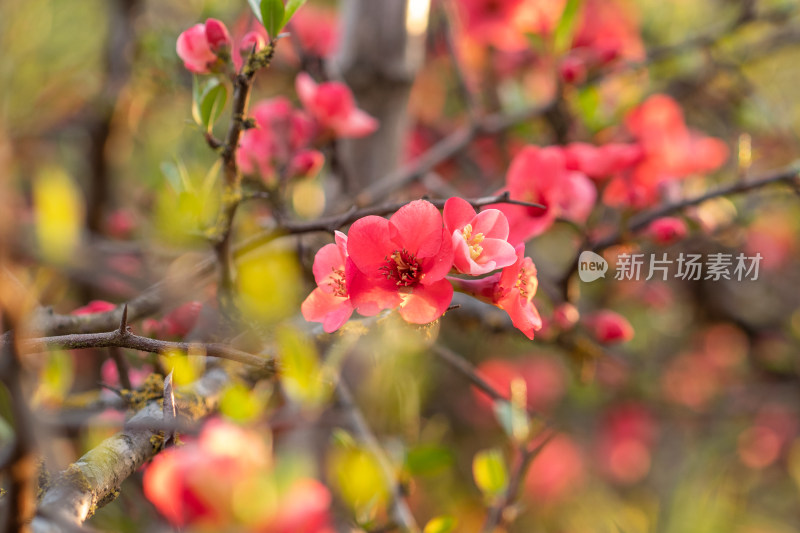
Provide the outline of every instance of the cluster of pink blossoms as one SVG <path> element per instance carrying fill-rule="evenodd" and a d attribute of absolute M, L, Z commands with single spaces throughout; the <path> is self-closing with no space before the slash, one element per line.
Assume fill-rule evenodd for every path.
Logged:
<path fill-rule="evenodd" d="M 513 244 L 523 242 L 546 231 L 559 216 L 583 224 L 598 201 L 598 186 L 602 187 L 602 200 L 608 206 L 642 208 L 656 203 L 667 189 L 686 177 L 712 171 L 720 167 L 728 157 L 728 148 L 721 140 L 705 136 L 688 128 L 679 105 L 667 95 L 653 95 L 627 115 L 625 123 L 630 142 L 618 142 L 597 146 L 586 143 L 573 143 L 563 146 L 525 146 L 517 153 L 508 169 L 504 191 L 508 191 L 512 199 L 543 204 L 546 210 L 510 204 L 494 205 L 506 215 L 512 229 L 509 239 Z M 677 238 L 685 234 L 685 227 L 673 220 L 658 225 L 657 236 L 669 229 Z"/>
<path fill-rule="evenodd" d="M 294 109 L 286 97 L 277 97 L 263 101 L 254 106 L 253 115 L 257 127 L 246 130 L 243 134 L 236 155 L 237 166 L 246 174 L 259 174 L 267 184 L 275 182 L 280 172 L 287 178 L 314 176 L 325 162 L 322 153 L 312 147 L 332 136 L 339 138 L 357 138 L 372 134 L 378 127 L 378 122 L 371 116 L 357 107 L 350 89 L 340 82 L 315 83 L 308 74 L 302 73 L 296 79 L 296 89 L 304 110 Z"/>
<path fill-rule="evenodd" d="M 373 216 L 362 217 L 352 225 L 348 236 L 336 231 L 336 242 L 320 249 L 315 258 L 313 272 L 318 286 L 302 304 L 301 310 L 307 320 L 322 323 L 326 332 L 335 331 L 349 319 L 355 310 L 367 317 L 386 309 L 396 309 L 407 322 L 418 324 L 429 323 L 441 317 L 451 303 L 454 288 L 505 310 L 515 326 L 532 339 L 535 331 L 541 328 L 541 319 L 532 301 L 538 286 L 536 267 L 530 258 L 524 257 L 524 245 L 515 246 L 508 242 L 509 227 L 507 218 L 498 209 L 487 209 L 479 213 L 464 199 L 450 198 L 445 204 L 443 216 L 431 202 L 417 200 L 403 207 L 389 219 Z M 500 271 L 482 278 L 475 278 L 500 269 Z"/>
<path fill-rule="evenodd" d="M 197 74 L 204 74 L 223 71 L 231 57 L 233 41 L 227 28 L 222 22 L 216 19 L 210 18 L 203 24 L 197 24 L 180 34 L 177 41 L 176 50 L 178 55 L 183 61 L 186 69 Z M 260 31 L 251 31 L 243 36 L 239 43 L 239 50 L 241 54 L 248 54 L 259 51 L 266 46 L 266 40 Z M 237 64 L 240 60 L 241 55 L 236 53 L 233 58 Z"/>

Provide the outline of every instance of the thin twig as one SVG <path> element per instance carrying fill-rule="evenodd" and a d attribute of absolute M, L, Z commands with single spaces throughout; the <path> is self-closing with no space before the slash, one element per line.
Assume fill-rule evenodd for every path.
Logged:
<path fill-rule="evenodd" d="M 379 443 L 354 400 L 352 394 L 346 384 L 340 379 L 335 390 L 339 404 L 346 410 L 350 420 L 350 425 L 356 436 L 368 449 L 378 462 L 391 493 L 391 517 L 404 532 L 417 533 L 421 531 L 405 500 L 402 488 L 398 482 L 396 474 Z"/>
<path fill-rule="evenodd" d="M 482 533 L 492 533 L 499 527 L 503 527 L 506 523 L 511 521 L 506 512 L 517 500 L 519 489 L 533 460 L 555 435 L 554 431 L 546 429 L 544 434 L 537 437 L 535 445 L 527 447 L 520 447 L 517 462 L 514 468 L 505 493 L 497 503 L 489 509 L 486 520 L 482 529 Z"/>
<path fill-rule="evenodd" d="M 122 333 L 118 330 L 104 333 L 76 334 L 22 340 L 19 344 L 19 348 L 22 353 L 36 353 L 46 350 L 113 347 L 124 348 L 165 355 L 175 352 L 184 352 L 190 355 L 198 354 L 230 360 L 274 372 L 275 368 L 275 363 L 273 359 L 255 355 L 232 348 L 222 344 L 212 343 L 196 343 L 164 341 L 136 335 L 128 331 Z"/>
<path fill-rule="evenodd" d="M 283 221 L 280 226 L 248 239 L 235 248 L 234 257 L 239 257 L 248 253 L 281 236 L 314 232 L 327 232 L 332 233 L 336 230 L 366 216 L 375 215 L 379 216 L 392 214 L 410 202 L 396 202 L 367 207 L 358 209 L 354 206 L 342 214 L 329 216 L 306 222 Z M 500 194 L 466 200 L 476 209 L 495 204 L 504 203 L 542 209 L 546 209 L 543 205 L 535 203 L 511 199 L 509 191 Z M 444 207 L 447 199 L 426 199 L 440 209 Z"/>

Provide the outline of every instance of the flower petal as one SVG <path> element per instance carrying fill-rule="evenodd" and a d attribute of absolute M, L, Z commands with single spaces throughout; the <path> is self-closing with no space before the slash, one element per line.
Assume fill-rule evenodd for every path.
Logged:
<path fill-rule="evenodd" d="M 433 204 L 424 200 L 416 200 L 404 206 L 389 219 L 389 235 L 392 241 L 406 249 L 410 254 L 420 259 L 431 257 L 437 254 L 442 247 L 443 231 L 443 224 L 440 212 Z"/>
<path fill-rule="evenodd" d="M 366 216 L 353 223 L 349 231 L 347 248 L 349 256 L 358 268 L 365 274 L 369 274 L 383 266 L 395 250 L 395 244 L 389 240 L 389 221 L 381 217 L 375 216 Z"/>
<path fill-rule="evenodd" d="M 476 212 L 472 205 L 462 198 L 456 197 L 451 197 L 446 201 L 443 212 L 443 217 L 446 230 L 450 234 L 456 231 L 460 231 L 475 218 Z"/>
<path fill-rule="evenodd" d="M 445 280 L 441 280 L 431 285 L 420 285 L 415 288 L 413 293 L 404 295 L 404 300 L 399 310 L 400 315 L 408 322 L 418 324 L 427 324 L 437 319 L 443 315 L 452 300 L 453 288 L 449 281 Z"/>

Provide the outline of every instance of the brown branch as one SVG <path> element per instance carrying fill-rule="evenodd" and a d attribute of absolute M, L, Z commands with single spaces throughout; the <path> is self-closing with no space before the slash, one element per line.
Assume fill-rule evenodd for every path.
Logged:
<path fill-rule="evenodd" d="M 537 440 L 536 446 L 520 447 L 517 462 L 514 468 L 505 493 L 501 499 L 495 505 L 490 508 L 485 522 L 482 529 L 482 533 L 491 533 L 513 521 L 507 515 L 506 510 L 513 506 L 517 499 L 520 487 L 533 460 L 555 435 L 554 431 L 547 429 Z"/>
<path fill-rule="evenodd" d="M 526 121 L 540 116 L 552 107 L 553 101 L 540 106 L 533 106 L 529 108 L 515 113 L 490 115 L 476 122 L 461 128 L 452 133 L 440 141 L 423 154 L 408 164 L 390 173 L 369 186 L 356 197 L 356 205 L 362 206 L 369 205 L 384 198 L 393 192 L 416 181 L 435 168 L 439 164 L 448 160 L 463 150 L 479 135 L 493 135 L 511 128 Z"/>
<path fill-rule="evenodd" d="M 359 209 L 353 207 L 345 213 L 329 216 L 306 222 L 283 221 L 280 226 L 274 229 L 252 237 L 241 243 L 234 252 L 234 257 L 240 257 L 269 242 L 281 236 L 317 232 L 327 232 L 332 233 L 336 230 L 366 216 L 374 215 L 381 216 L 394 213 L 410 202 L 396 202 L 367 207 Z M 506 191 L 500 194 L 471 199 L 466 199 L 475 209 L 499 203 L 504 203 L 546 209 L 544 205 L 516 200 L 510 198 L 510 193 Z M 440 209 L 444 207 L 447 199 L 426 199 Z"/>
<path fill-rule="evenodd" d="M 0 347 L 0 355 L 2 355 L 2 382 L 9 393 L 10 409 L 13 420 L 14 435 L 9 454 L 4 457 L 4 470 L 8 471 L 8 493 L 5 499 L 5 506 L 2 527 L 4 532 L 11 533 L 23 532 L 27 530 L 27 524 L 33 516 L 35 509 L 35 484 L 37 465 L 35 450 L 36 445 L 33 424 L 33 417 L 27 402 L 23 386 L 25 379 L 13 333 L 5 344 Z"/>
<path fill-rule="evenodd" d="M 596 252 L 622 242 L 630 234 L 644 229 L 657 219 L 680 212 L 689 207 L 696 206 L 713 199 L 747 192 L 780 182 L 797 183 L 800 172 L 800 166 L 794 164 L 789 166 L 752 179 L 742 180 L 695 197 L 660 206 L 647 211 L 643 211 L 634 216 L 619 230 L 607 236 L 594 241 L 586 240 L 581 247 L 561 280 L 561 286 L 566 290 L 569 280 L 578 268 L 578 259 L 581 251 L 589 249 Z"/>
<path fill-rule="evenodd" d="M 113 500 L 121 484 L 147 461 L 157 453 L 159 447 L 155 445 L 163 438 L 160 431 L 149 426 L 155 421 L 162 420 L 162 406 L 154 400 L 131 418 L 126 429 L 107 439 L 79 459 L 60 474 L 43 496 L 36 517 L 31 524 L 33 533 L 52 533 L 65 531 L 64 524 L 79 526 L 101 506 Z M 201 379 L 189 386 L 181 389 L 176 397 L 178 409 L 182 416 L 190 420 L 197 420 L 211 413 L 216 407 L 219 397 L 231 378 L 223 368 L 212 368 Z"/>
<path fill-rule="evenodd" d="M 412 533 L 420 533 L 420 529 L 406 502 L 404 492 L 397 479 L 397 474 L 391 465 L 379 443 L 354 400 L 352 394 L 346 384 L 340 379 L 335 390 L 338 402 L 345 411 L 349 418 L 349 425 L 358 440 L 362 442 L 378 462 L 391 494 L 391 517 L 402 531 Z"/>
<path fill-rule="evenodd" d="M 713 199 L 748 192 L 769 185 L 780 182 L 789 182 L 796 181 L 800 172 L 800 166 L 794 164 L 788 167 L 774 171 L 762 176 L 737 182 L 717 189 L 695 197 L 663 205 L 654 209 L 642 212 L 632 217 L 624 229 L 590 244 L 592 250 L 596 251 L 619 243 L 627 233 L 634 232 L 644 229 L 655 220 L 682 211 L 688 207 L 692 207 Z"/>
<path fill-rule="evenodd" d="M 173 352 L 184 352 L 191 355 L 199 353 L 207 356 L 234 361 L 273 372 L 275 368 L 275 363 L 273 359 L 255 355 L 232 348 L 222 344 L 212 343 L 194 343 L 165 341 L 138 336 L 128 331 L 122 332 L 115 330 L 110 332 L 100 333 L 76 334 L 30 339 L 19 341 L 19 349 L 21 353 L 36 353 L 46 350 L 114 347 L 131 349 L 146 352 L 167 355 Z"/>
<path fill-rule="evenodd" d="M 264 50 L 251 53 L 239 73 L 234 76 L 233 81 L 234 88 L 231 121 L 220 155 L 223 162 L 225 181 L 225 191 L 223 195 L 222 208 L 217 226 L 214 249 L 220 269 L 218 293 L 221 309 L 232 312 L 235 308 L 232 299 L 234 280 L 234 267 L 231 246 L 233 221 L 241 200 L 241 174 L 238 169 L 235 155 L 242 132 L 245 126 L 247 109 L 255 75 L 258 70 L 269 65 L 274 55 L 276 39 L 273 39 Z M 212 143 L 207 136 L 207 142 Z"/>
<path fill-rule="evenodd" d="M 461 356 L 448 348 L 440 345 L 434 345 L 433 350 L 434 354 L 447 364 L 458 372 L 480 390 L 494 401 L 509 401 L 508 394 L 500 391 L 479 375 L 476 368 L 469 362 Z"/>

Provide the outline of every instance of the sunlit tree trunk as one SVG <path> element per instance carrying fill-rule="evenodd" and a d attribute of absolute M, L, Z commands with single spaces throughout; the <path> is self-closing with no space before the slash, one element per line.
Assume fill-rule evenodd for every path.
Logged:
<path fill-rule="evenodd" d="M 366 185 L 386 174 L 398 165 L 403 152 L 408 124 L 407 105 L 412 84 L 424 58 L 424 44 L 428 21 L 430 0 L 342 0 L 342 38 L 337 55 L 330 65 L 332 77 L 343 79 L 352 89 L 360 107 L 380 120 L 380 129 L 367 139 L 339 140 L 339 155 L 343 172 L 343 188 L 345 193 L 354 194 Z"/>

